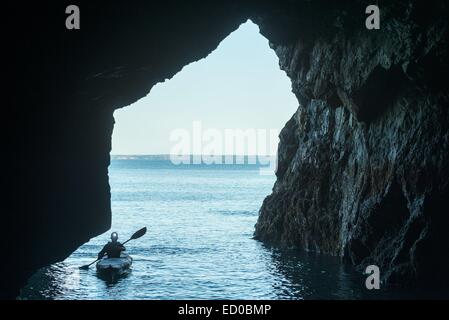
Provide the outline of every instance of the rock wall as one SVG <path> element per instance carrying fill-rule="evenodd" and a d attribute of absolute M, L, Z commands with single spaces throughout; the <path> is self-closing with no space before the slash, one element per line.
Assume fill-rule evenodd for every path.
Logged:
<path fill-rule="evenodd" d="M 265 199 L 256 228 L 255 237 L 268 243 L 341 256 L 362 267 L 372 264 L 379 265 L 384 281 L 402 285 L 425 285 L 448 286 L 449 281 L 444 274 L 449 261 L 449 241 L 446 234 L 449 224 L 449 171 L 448 48 L 448 5 L 443 2 L 427 4 L 410 1 L 402 1 L 381 5 L 381 30 L 369 32 L 361 22 L 357 28 L 357 6 L 336 8 L 331 14 L 318 21 L 308 21 L 307 28 L 314 30 L 312 35 L 299 32 L 292 39 L 272 41 L 272 46 L 279 57 L 281 67 L 292 80 L 293 89 L 301 105 L 281 133 L 280 140 L 277 179 L 272 194 Z M 277 32 L 262 18 L 258 21 L 267 36 Z M 299 21 L 295 29 L 303 30 Z"/>
<path fill-rule="evenodd" d="M 2 108 L 2 137 L 5 141 L 2 145 L 3 188 L 1 209 L 2 233 L 1 252 L 9 254 L 0 265 L 0 272 L 9 276 L 0 278 L 0 297 L 14 297 L 29 275 L 41 267 L 64 259 L 89 239 L 108 230 L 111 222 L 110 191 L 108 180 L 108 168 L 115 109 L 126 106 L 147 95 L 155 84 L 170 78 L 188 64 L 205 57 L 216 48 L 221 41 L 247 19 L 248 15 L 243 9 L 237 9 L 234 2 L 218 1 L 207 4 L 202 1 L 149 1 L 137 0 L 129 2 L 102 0 L 94 1 L 80 0 L 76 1 L 41 1 L 28 4 L 9 3 L 2 6 L 5 26 L 3 39 L 5 46 L 3 75 L 7 83 L 5 98 Z M 71 4 L 79 5 L 81 13 L 81 30 L 67 30 L 65 8 Z"/>

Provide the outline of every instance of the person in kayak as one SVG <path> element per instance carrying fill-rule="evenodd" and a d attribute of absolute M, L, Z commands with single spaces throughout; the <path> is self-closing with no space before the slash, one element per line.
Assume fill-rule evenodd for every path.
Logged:
<path fill-rule="evenodd" d="M 120 258 L 121 252 L 126 250 L 126 248 L 119 242 L 118 241 L 118 234 L 114 231 L 111 235 L 111 241 L 106 244 L 103 248 L 98 254 L 98 259 L 102 259 L 105 254 L 110 258 Z"/>

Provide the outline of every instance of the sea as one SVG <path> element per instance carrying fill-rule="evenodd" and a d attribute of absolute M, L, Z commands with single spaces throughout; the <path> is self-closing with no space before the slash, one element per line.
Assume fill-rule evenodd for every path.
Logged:
<path fill-rule="evenodd" d="M 332 299 L 383 299 L 416 297 L 412 292 L 394 293 L 388 290 L 368 290 L 365 285 L 366 275 L 336 257 L 304 252 L 298 249 L 282 249 L 268 246 L 252 238 L 263 199 L 271 193 L 275 180 L 275 175 L 261 174 L 261 164 L 187 164 L 175 165 L 169 159 L 157 157 L 113 157 L 109 169 L 109 176 L 111 189 L 112 227 L 109 231 L 90 240 L 65 260 L 37 271 L 21 291 L 20 299 L 86 300 L 225 299 L 268 299 L 273 300 Z M 147 227 L 147 232 L 142 238 L 126 243 L 127 252 L 134 258 L 131 270 L 122 277 L 112 282 L 98 276 L 94 265 L 86 271 L 78 268 L 96 259 L 97 254 L 108 241 L 112 231 L 118 232 L 120 241 L 124 241 L 142 227 Z"/>

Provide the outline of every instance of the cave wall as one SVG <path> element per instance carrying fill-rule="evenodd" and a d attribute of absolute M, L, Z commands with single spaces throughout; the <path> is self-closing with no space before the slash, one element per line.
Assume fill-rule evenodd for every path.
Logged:
<path fill-rule="evenodd" d="M 449 240 L 446 235 L 449 224 L 448 154 L 449 148 L 448 78 L 448 5 L 444 2 L 425 3 L 410 1 L 397 1 L 381 5 L 381 30 L 367 31 L 354 10 L 364 10 L 357 6 L 335 8 L 332 14 L 317 21 L 308 21 L 306 27 L 298 20 L 296 30 L 308 28 L 314 31 L 306 35 L 300 32 L 291 39 L 276 37 L 278 30 L 261 18 L 258 22 L 265 34 L 274 35 L 271 46 L 280 58 L 280 65 L 292 80 L 293 90 L 301 105 L 281 133 L 277 178 L 272 194 L 265 199 L 256 228 L 255 237 L 268 243 L 340 256 L 364 269 L 371 264 L 379 265 L 384 283 L 404 285 L 449 286 L 445 271 L 449 261 Z"/>
<path fill-rule="evenodd" d="M 447 226 L 447 129 L 447 22 L 434 17 L 448 14 L 444 0 L 426 6 L 403 0 L 385 5 L 385 20 L 380 31 L 368 32 L 364 27 L 366 1 L 340 1 L 332 3 L 323 0 L 273 1 L 131 1 L 82 1 L 70 1 L 3 4 L 2 28 L 4 90 L 2 138 L 3 167 L 1 216 L 3 236 L 1 251 L 9 253 L 0 270 L 10 276 L 1 278 L 1 297 L 14 297 L 29 275 L 40 267 L 64 259 L 79 246 L 110 227 L 111 216 L 108 171 L 114 110 L 128 105 L 147 95 L 155 84 L 170 78 L 188 64 L 205 57 L 230 33 L 249 18 L 258 23 L 280 60 L 280 66 L 289 76 L 300 107 L 281 133 L 278 179 L 272 194 L 265 200 L 256 229 L 256 237 L 269 243 L 297 247 L 344 256 L 359 265 L 372 260 L 412 281 L 445 251 L 448 240 L 443 231 Z M 81 8 L 81 30 L 71 31 L 65 29 L 65 7 L 75 3 Z"/>
<path fill-rule="evenodd" d="M 218 1 L 208 4 L 202 1 L 83 1 L 38 1 L 27 5 L 10 3 L 4 5 L 6 31 L 3 40 L 7 45 L 4 54 L 5 69 L 4 78 L 8 80 L 5 96 L 8 100 L 2 104 L 4 124 L 2 131 L 4 137 L 2 164 L 4 170 L 2 212 L 3 239 L 0 250 L 9 254 L 0 265 L 0 273 L 10 275 L 1 279 L 0 297 L 14 297 L 27 278 L 38 268 L 64 259 L 89 239 L 108 230 L 111 223 L 110 190 L 108 182 L 108 171 L 114 110 L 128 105 L 147 95 L 155 84 L 171 78 L 186 65 L 205 57 L 216 48 L 223 39 L 247 19 L 248 15 L 242 7 L 239 11 L 233 1 Z M 65 29 L 65 8 L 71 4 L 77 4 L 81 12 L 81 30 Z"/>

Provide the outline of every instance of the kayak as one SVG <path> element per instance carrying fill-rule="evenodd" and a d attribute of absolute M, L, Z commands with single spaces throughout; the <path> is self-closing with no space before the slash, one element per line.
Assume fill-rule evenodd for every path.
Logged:
<path fill-rule="evenodd" d="M 122 253 L 120 258 L 109 258 L 105 257 L 101 259 L 101 260 L 97 262 L 96 267 L 98 274 L 105 279 L 113 281 L 119 277 L 127 273 L 130 268 L 132 264 L 132 258 L 128 254 Z"/>

